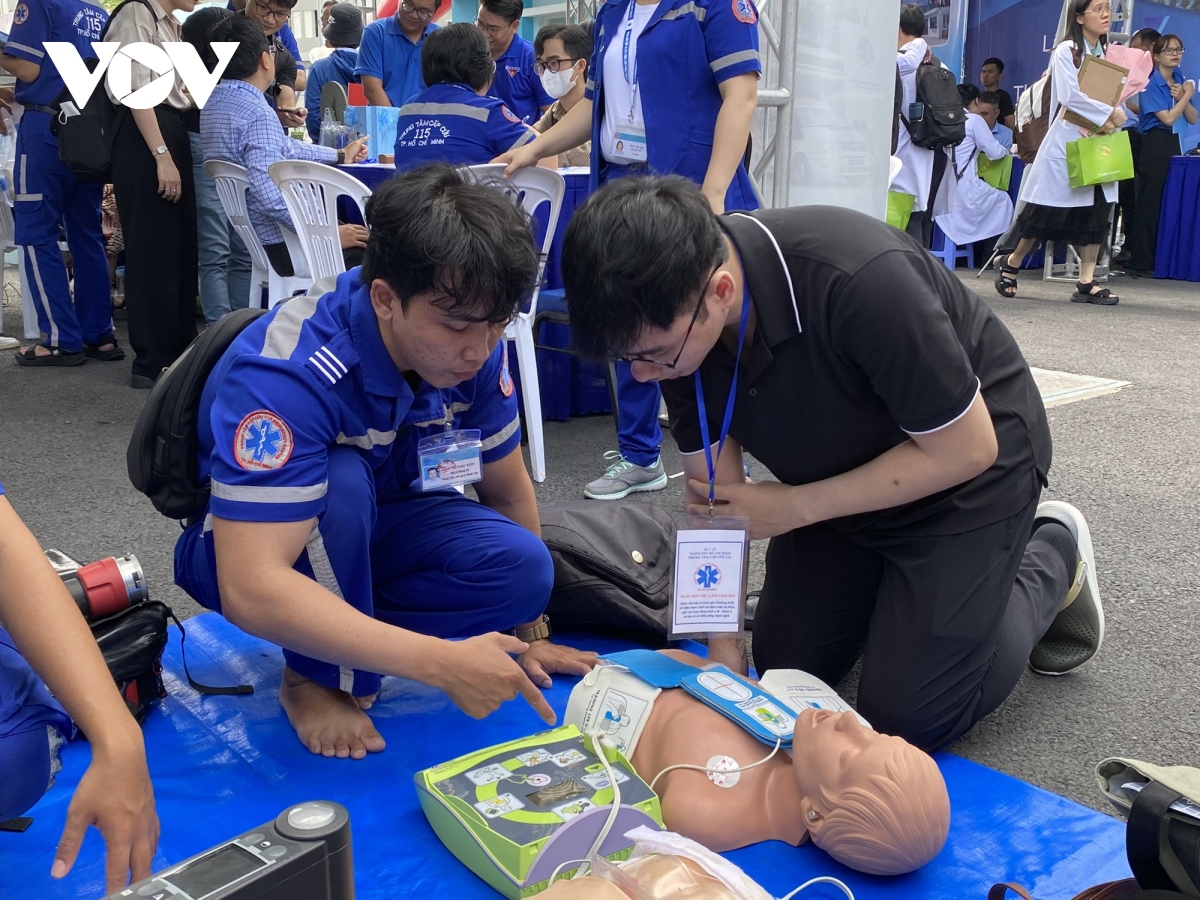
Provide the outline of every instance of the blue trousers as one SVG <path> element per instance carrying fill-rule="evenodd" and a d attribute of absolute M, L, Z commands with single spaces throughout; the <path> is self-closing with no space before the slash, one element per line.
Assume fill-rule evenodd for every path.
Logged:
<path fill-rule="evenodd" d="M 0 627 L 0 822 L 20 816 L 37 802 L 50 786 L 58 769 L 57 749 L 63 738 L 73 735 L 73 726 L 69 717 L 17 650 L 7 632 Z"/>
<path fill-rule="evenodd" d="M 197 212 L 199 294 L 206 324 L 212 324 L 225 314 L 248 307 L 252 266 L 249 252 L 244 243 L 234 232 L 217 194 L 215 183 L 203 169 L 203 157 L 199 135 L 190 131 Z"/>
<path fill-rule="evenodd" d="M 100 344 L 112 339 L 110 282 L 101 223 L 102 184 L 79 180 L 59 159 L 57 141 L 49 131 L 50 115 L 30 110 L 23 117 L 17 134 L 14 211 L 16 245 L 24 249 L 25 272 L 46 344 L 75 352 L 83 351 L 85 343 Z M 60 224 L 66 224 L 67 242 L 74 265 L 74 303 L 59 243 Z"/>
<path fill-rule="evenodd" d="M 553 565 L 547 549 L 537 536 L 498 513 L 452 490 L 391 495 L 377 502 L 373 474 L 363 456 L 351 447 L 331 449 L 326 510 L 320 515 L 295 568 L 365 614 L 398 627 L 442 638 L 460 638 L 507 629 L 536 620 L 545 610 L 553 582 Z M 175 579 L 201 605 L 220 612 L 212 534 L 202 522 L 187 528 L 176 546 Z M 364 696 L 378 692 L 380 675 L 323 662 L 283 648 L 286 664 L 293 670 L 325 686 Z"/>

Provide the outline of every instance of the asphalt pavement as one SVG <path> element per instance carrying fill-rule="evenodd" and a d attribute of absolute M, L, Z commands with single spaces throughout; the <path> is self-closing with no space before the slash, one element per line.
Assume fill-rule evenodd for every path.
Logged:
<path fill-rule="evenodd" d="M 1200 765 L 1200 548 L 1200 465 L 1197 444 L 1200 439 L 1200 286 L 1166 281 L 1114 279 L 1121 303 L 1112 309 L 1068 303 L 1071 285 L 1042 283 L 1035 274 L 1025 273 L 1016 300 L 998 298 L 987 279 L 960 270 L 965 282 L 985 295 L 1014 334 L 1032 366 L 1131 382 L 1116 393 L 1055 407 L 1048 414 L 1054 439 L 1054 462 L 1045 499 L 1067 499 L 1085 512 L 1092 530 L 1108 628 L 1103 650 L 1090 664 L 1062 678 L 1047 678 L 1028 671 L 1008 701 L 950 750 L 1101 810 L 1107 808 L 1091 776 L 1095 763 L 1107 756 L 1129 756 L 1163 764 Z M 15 366 L 11 353 L 0 354 L 0 475 L 11 501 L 43 544 L 58 548 L 84 561 L 132 550 L 146 570 L 151 595 L 169 603 L 182 618 L 200 611 L 172 581 L 172 549 L 180 526 L 160 516 L 128 482 L 125 456 L 130 430 L 147 393 L 129 388 L 129 362 L 89 363 L 73 369 L 32 369 Z M 602 416 L 545 424 L 549 476 L 536 490 L 541 504 L 580 499 L 582 485 L 604 470 L 603 451 L 616 448 L 612 418 Z M 10 271 L 4 298 L 5 334 L 21 334 L 20 311 Z M 664 491 L 640 498 L 678 512 L 682 502 L 682 479 L 675 478 Z M 752 552 L 751 590 L 762 584 L 764 543 Z M 681 472 L 679 456 L 668 436 L 663 453 L 668 473 Z M 852 698 L 855 688 L 853 673 L 841 689 Z M 118 333 L 124 343 L 124 314 L 117 314 Z M 760 466 L 752 467 L 756 478 L 770 477 Z"/>

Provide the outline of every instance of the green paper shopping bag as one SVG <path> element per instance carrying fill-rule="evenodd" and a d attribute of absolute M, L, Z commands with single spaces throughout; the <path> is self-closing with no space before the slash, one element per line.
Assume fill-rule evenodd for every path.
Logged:
<path fill-rule="evenodd" d="M 1013 167 L 1013 156 L 1007 155 L 1000 160 L 992 161 L 982 154 L 978 156 L 977 167 L 980 178 L 989 185 L 1001 191 L 1008 191 L 1010 186 Z"/>
<path fill-rule="evenodd" d="M 886 219 L 886 223 L 902 231 L 906 230 L 916 199 L 913 195 L 896 191 L 888 191 L 888 197 Z"/>
<path fill-rule="evenodd" d="M 1121 181 L 1134 177 L 1132 154 L 1128 133 L 1122 130 L 1112 134 L 1083 138 L 1067 143 L 1066 148 L 1066 157 L 1070 186 L 1075 188 Z"/>

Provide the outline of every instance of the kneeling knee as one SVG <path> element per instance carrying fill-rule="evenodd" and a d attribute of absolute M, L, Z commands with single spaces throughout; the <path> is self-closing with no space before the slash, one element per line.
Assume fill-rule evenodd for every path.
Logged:
<path fill-rule="evenodd" d="M 508 592 L 516 619 L 514 625 L 532 621 L 544 613 L 554 582 L 554 570 L 552 558 L 544 543 L 535 535 L 520 527 L 516 535 L 503 546 L 494 548 L 496 570 L 503 573 L 505 582 L 512 587 Z"/>

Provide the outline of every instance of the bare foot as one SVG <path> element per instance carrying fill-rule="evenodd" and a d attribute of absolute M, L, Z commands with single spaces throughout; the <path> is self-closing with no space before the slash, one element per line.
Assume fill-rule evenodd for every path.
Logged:
<path fill-rule="evenodd" d="M 369 710 L 377 699 L 378 697 L 378 693 L 367 696 L 359 697 L 354 697 L 355 701 L 361 710 Z"/>
<path fill-rule="evenodd" d="M 329 757 L 363 759 L 368 752 L 380 752 L 387 746 L 370 719 L 349 694 L 321 686 L 286 667 L 280 690 L 280 700 L 299 739 L 312 753 Z"/>

